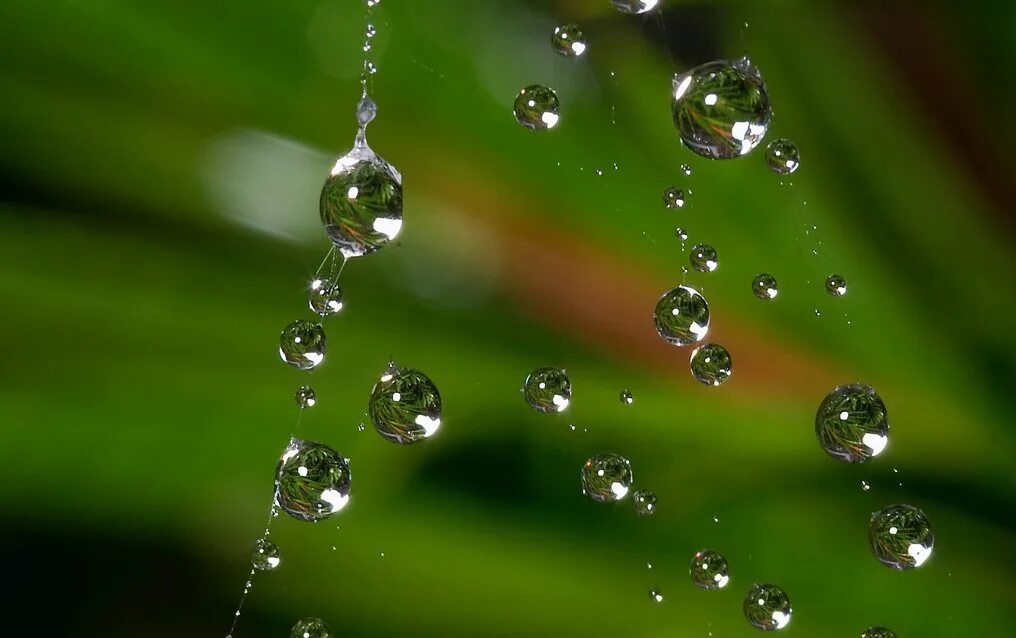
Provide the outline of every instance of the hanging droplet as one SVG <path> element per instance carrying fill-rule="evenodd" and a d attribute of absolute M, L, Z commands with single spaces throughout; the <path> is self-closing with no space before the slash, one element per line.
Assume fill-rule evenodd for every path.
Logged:
<path fill-rule="evenodd" d="M 758 70 L 746 57 L 736 61 L 722 60 L 705 63 L 673 78 L 672 113 L 681 141 L 695 153 L 713 159 L 731 159 L 747 154 L 761 142 L 768 128 L 772 114 L 766 87 Z"/>
<path fill-rule="evenodd" d="M 309 298 L 309 306 L 312 311 L 323 317 L 335 314 L 341 310 L 343 306 L 343 293 L 338 283 L 332 281 L 328 279 L 324 279 L 316 278 L 311 283 L 311 288 Z"/>
<path fill-rule="evenodd" d="M 778 295 L 778 285 L 775 277 L 766 273 L 760 273 L 753 278 L 752 283 L 752 292 L 758 299 L 766 301 L 773 299 Z"/>
<path fill-rule="evenodd" d="M 655 603 L 659 603 L 663 602 L 664 598 L 661 590 L 656 587 L 652 587 L 649 591 L 649 596 L 651 601 Z"/>
<path fill-rule="evenodd" d="M 649 516 L 655 514 L 657 498 L 653 492 L 642 490 L 637 490 L 632 493 L 634 509 L 639 516 Z"/>
<path fill-rule="evenodd" d="M 732 359 L 728 351 L 719 344 L 709 343 L 696 348 L 692 353 L 690 360 L 690 369 L 693 377 L 704 385 L 718 386 L 724 383 L 730 376 L 732 372 Z"/>
<path fill-rule="evenodd" d="M 889 423 L 885 405 L 872 386 L 862 384 L 848 384 L 835 387 L 821 402 L 815 417 L 815 431 L 821 447 L 833 458 L 853 463 L 863 463 L 880 454 L 888 444 Z"/>
<path fill-rule="evenodd" d="M 535 410 L 546 413 L 562 412 L 569 406 L 572 392 L 570 381 L 565 370 L 552 367 L 543 367 L 535 370 L 528 375 L 524 382 L 523 392 L 526 402 Z"/>
<path fill-rule="evenodd" d="M 308 385 L 303 385 L 298 388 L 295 394 L 295 403 L 301 408 L 313 407 L 316 403 L 316 394 L 312 387 Z"/>
<path fill-rule="evenodd" d="M 633 402 L 633 395 L 629 389 L 623 389 L 620 393 L 620 400 L 623 405 L 631 405 Z"/>
<path fill-rule="evenodd" d="M 284 362 L 299 369 L 306 370 L 312 369 L 322 362 L 326 351 L 326 337 L 321 324 L 305 320 L 296 320 L 289 324 L 282 332 L 280 336 L 279 355 Z"/>
<path fill-rule="evenodd" d="M 310 522 L 317 522 L 338 513 L 348 503 L 351 478 L 348 460 L 331 448 L 319 443 L 293 438 L 280 459 L 276 473 L 276 501 L 280 509 L 295 519 Z"/>
<path fill-rule="evenodd" d="M 587 460 L 582 469 L 581 478 L 583 493 L 598 502 L 610 502 L 622 500 L 627 494 L 633 481 L 633 476 L 630 463 L 627 459 L 617 454 L 609 453 L 595 456 Z"/>
<path fill-rule="evenodd" d="M 691 176 L 693 172 L 691 166 L 687 164 L 682 164 L 680 167 L 681 172 L 686 176 Z"/>
<path fill-rule="evenodd" d="M 745 617 L 752 626 L 763 631 L 771 631 L 784 628 L 791 620 L 792 610 L 790 600 L 786 593 L 778 586 L 769 584 L 754 584 L 743 601 L 743 609 Z"/>
<path fill-rule="evenodd" d="M 659 0 L 611 0 L 614 7 L 622 12 L 632 14 L 640 14 L 648 12 L 658 5 Z"/>
<path fill-rule="evenodd" d="M 657 303 L 654 312 L 654 321 L 658 334 L 665 340 L 674 345 L 683 346 L 702 340 L 708 332 L 710 317 L 708 305 L 704 297 L 693 288 L 681 285 L 665 293 Z"/>
<path fill-rule="evenodd" d="M 909 570 L 920 566 L 931 556 L 934 544 L 934 537 L 928 520 L 923 511 L 913 506 L 902 504 L 893 505 L 872 514 L 869 529 L 869 541 L 876 558 L 883 564 L 895 570 Z"/>
<path fill-rule="evenodd" d="M 441 423 L 442 403 L 438 389 L 428 376 L 418 370 L 402 367 L 390 362 L 373 387 L 369 401 L 368 412 L 377 432 L 393 443 L 412 444 L 430 437 L 439 429 Z"/>
<path fill-rule="evenodd" d="M 293 627 L 290 634 L 290 638 L 332 638 L 332 634 L 329 627 L 321 620 L 316 618 L 305 618 L 298 621 Z M 376 4 L 379 0 L 368 0 Z"/>
<path fill-rule="evenodd" d="M 381 3 L 381 0 L 367 0 L 367 4 L 368 8 L 372 8 L 376 6 Z"/>
<path fill-rule="evenodd" d="M 684 190 L 674 186 L 673 186 L 666 189 L 663 193 L 662 199 L 666 208 L 673 209 L 682 208 L 685 204 L 685 194 Z"/>
<path fill-rule="evenodd" d="M 360 127 L 365 129 L 370 122 L 376 117 L 377 109 L 376 103 L 365 92 L 358 103 L 356 113 L 358 123 Z"/>
<path fill-rule="evenodd" d="M 729 570 L 727 561 L 723 556 L 713 550 L 703 549 L 694 555 L 689 568 L 690 575 L 695 585 L 706 590 L 716 590 L 724 588 L 729 582 Z"/>
<path fill-rule="evenodd" d="M 519 123 L 530 130 L 544 130 L 552 128 L 558 123 L 559 100 L 552 89 L 539 85 L 530 85 L 521 90 L 514 102 L 514 115 Z"/>
<path fill-rule="evenodd" d="M 800 157 L 798 149 L 790 140 L 784 139 L 777 139 L 772 141 L 767 145 L 765 159 L 770 170 L 780 174 L 789 174 L 794 172 L 799 168 Z"/>
<path fill-rule="evenodd" d="M 681 227 L 677 227 L 675 230 L 675 236 L 683 242 L 688 239 L 688 234 L 685 229 Z"/>
<path fill-rule="evenodd" d="M 870 627 L 861 634 L 860 638 L 897 638 L 897 635 L 890 629 L 883 627 Z"/>
<path fill-rule="evenodd" d="M 697 244 L 692 247 L 689 256 L 691 266 L 698 272 L 714 272 L 718 266 L 718 258 L 716 250 L 710 244 Z"/>
<path fill-rule="evenodd" d="M 847 284 L 845 279 L 841 276 L 837 274 L 830 274 L 825 281 L 825 288 L 828 294 L 835 297 L 844 296 L 847 292 Z"/>
<path fill-rule="evenodd" d="M 561 26 L 555 27 L 551 40 L 554 50 L 558 53 L 566 57 L 573 57 L 580 56 L 585 52 L 587 45 L 584 35 L 580 27 L 576 24 L 567 24 Z"/>
<path fill-rule="evenodd" d="M 269 571 L 273 570 L 281 564 L 281 557 L 278 547 L 272 542 L 264 538 L 257 540 L 251 553 L 252 566 L 259 571 Z"/>

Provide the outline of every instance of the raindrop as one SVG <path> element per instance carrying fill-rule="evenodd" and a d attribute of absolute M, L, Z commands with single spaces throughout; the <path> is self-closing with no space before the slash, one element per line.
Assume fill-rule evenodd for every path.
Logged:
<path fill-rule="evenodd" d="M 322 620 L 315 618 L 305 618 L 298 621 L 293 627 L 290 634 L 290 638 L 332 638 L 332 634 L 328 626 Z M 375 3 L 381 0 L 373 0 Z"/>
<path fill-rule="evenodd" d="M 786 593 L 779 586 L 768 584 L 755 584 L 748 592 L 743 603 L 743 609 L 745 617 L 752 626 L 763 631 L 771 631 L 781 629 L 791 621 L 792 610 L 790 600 Z"/>
<path fill-rule="evenodd" d="M 323 317 L 338 313 L 343 308 L 343 294 L 339 284 L 328 279 L 315 278 L 311 283 L 311 289 L 309 297 L 309 306 L 312 311 Z"/>
<path fill-rule="evenodd" d="M 569 405 L 572 393 L 571 384 L 565 370 L 552 367 L 543 367 L 535 370 L 528 375 L 524 382 L 522 390 L 526 401 L 535 410 L 546 413 L 563 412 Z"/>
<path fill-rule="evenodd" d="M 718 258 L 716 250 L 710 245 L 706 244 L 697 244 L 692 247 L 689 256 L 691 265 L 697 272 L 712 272 L 716 270 L 718 266 Z"/>
<path fill-rule="evenodd" d="M 299 369 L 306 370 L 312 369 L 322 362 L 326 351 L 326 337 L 321 324 L 305 320 L 296 320 L 289 324 L 282 332 L 280 336 L 279 355 L 284 362 Z"/>
<path fill-rule="evenodd" d="M 730 377 L 732 370 L 732 359 L 728 351 L 719 344 L 709 343 L 696 348 L 692 353 L 690 360 L 690 368 L 692 375 L 696 380 L 705 385 L 718 386 L 722 384 Z"/>
<path fill-rule="evenodd" d="M 707 63 L 675 76 L 673 80 L 672 114 L 682 142 L 695 153 L 713 159 L 731 159 L 747 154 L 759 144 L 767 131 L 772 114 L 766 87 L 758 70 L 746 57 L 736 61 L 720 60 Z"/>
<path fill-rule="evenodd" d="M 585 52 L 587 45 L 584 35 L 580 27 L 576 24 L 567 24 L 561 26 L 555 27 L 551 40 L 554 50 L 558 53 L 566 57 L 573 57 L 580 56 Z"/>
<path fill-rule="evenodd" d="M 264 538 L 257 540 L 252 550 L 251 557 L 253 566 L 256 570 L 263 571 L 269 571 L 273 570 L 280 565 L 281 561 L 280 553 L 276 544 Z"/>
<path fill-rule="evenodd" d="M 664 599 L 662 592 L 658 587 L 652 587 L 649 591 L 649 596 L 652 601 L 656 603 L 661 603 Z"/>
<path fill-rule="evenodd" d="M 693 171 L 692 170 L 691 166 L 687 164 L 682 164 L 680 167 L 681 172 L 686 176 L 691 176 Z"/>
<path fill-rule="evenodd" d="M 928 520 L 923 511 L 910 505 L 893 505 L 872 514 L 869 529 L 869 541 L 876 558 L 883 564 L 895 570 L 906 570 L 919 567 L 931 556 L 934 544 L 934 537 Z"/>
<path fill-rule="evenodd" d="M 872 386 L 861 384 L 849 384 L 836 387 L 824 398 L 817 411 L 815 421 L 815 429 L 820 445 L 833 458 L 854 463 L 863 463 L 880 454 L 888 443 L 889 424 L 885 405 Z"/>
<path fill-rule="evenodd" d="M 765 160 L 770 170 L 780 174 L 789 174 L 795 172 L 799 167 L 800 157 L 798 149 L 791 140 L 783 139 L 777 139 L 770 142 L 766 148 Z"/>
<path fill-rule="evenodd" d="M 649 516 L 655 514 L 657 497 L 653 492 L 642 490 L 637 490 L 632 494 L 634 507 L 637 514 L 641 516 Z"/>
<path fill-rule="evenodd" d="M 428 376 L 418 370 L 400 367 L 390 362 L 373 387 L 369 401 L 368 412 L 376 430 L 385 438 L 394 443 L 407 444 L 419 442 L 433 435 L 441 424 L 442 403 L 438 389 Z"/>
<path fill-rule="evenodd" d="M 675 236 L 683 242 L 688 239 L 688 234 L 685 229 L 681 227 L 677 227 L 675 230 Z"/>
<path fill-rule="evenodd" d="M 633 481 L 633 476 L 630 463 L 627 459 L 617 454 L 609 453 L 595 456 L 587 460 L 583 466 L 581 474 L 582 492 L 597 502 L 610 502 L 622 500 L 627 494 Z"/>
<path fill-rule="evenodd" d="M 729 582 L 729 570 L 727 561 L 723 556 L 712 550 L 704 549 L 694 555 L 689 568 L 689 572 L 693 582 L 699 587 L 706 590 L 716 590 L 724 588 Z"/>
<path fill-rule="evenodd" d="M 623 405 L 631 405 L 633 402 L 633 395 L 629 389 L 623 389 L 620 393 L 620 400 Z"/>
<path fill-rule="evenodd" d="M 775 277 L 766 273 L 760 273 L 753 278 L 752 283 L 752 292 L 758 299 L 765 300 L 775 299 L 778 294 L 778 285 Z"/>
<path fill-rule="evenodd" d="M 331 448 L 319 443 L 293 438 L 279 461 L 276 473 L 276 500 L 279 507 L 291 517 L 308 522 L 317 522 L 338 513 L 348 502 L 351 478 L 348 460 Z"/>
<path fill-rule="evenodd" d="M 686 198 L 684 190 L 674 186 L 668 188 L 664 191 L 662 197 L 665 208 L 674 209 L 682 208 L 685 204 Z"/>
<path fill-rule="evenodd" d="M 889 629 L 881 626 L 874 627 L 870 627 L 861 634 L 860 638 L 897 638 L 896 633 Z"/>
<path fill-rule="evenodd" d="M 541 85 L 530 85 L 521 90 L 515 100 L 514 107 L 514 114 L 518 122 L 523 126 L 531 130 L 543 130 L 553 128 L 558 122 L 559 101 L 553 90 Z"/>
<path fill-rule="evenodd" d="M 622 12 L 632 14 L 640 14 L 648 12 L 658 5 L 659 0 L 611 0 L 614 7 Z"/>
<path fill-rule="evenodd" d="M 298 406 L 301 408 L 313 407 L 316 403 L 316 394 L 312 387 L 308 385 L 303 385 L 298 388 L 295 394 L 295 400 Z"/>
<path fill-rule="evenodd" d="M 702 340 L 708 332 L 710 317 L 708 305 L 704 297 L 693 288 L 681 285 L 665 293 L 657 303 L 654 312 L 654 321 L 658 334 L 665 340 L 674 345 L 683 346 Z"/>
<path fill-rule="evenodd" d="M 847 284 L 845 279 L 841 276 L 837 274 L 830 274 L 825 281 L 825 288 L 828 294 L 835 297 L 844 296 L 847 292 Z"/>

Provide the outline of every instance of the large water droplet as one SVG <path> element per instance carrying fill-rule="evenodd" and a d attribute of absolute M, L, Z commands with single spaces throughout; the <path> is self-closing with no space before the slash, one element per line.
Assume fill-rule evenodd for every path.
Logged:
<path fill-rule="evenodd" d="M 614 7 L 622 12 L 632 14 L 640 14 L 648 12 L 658 5 L 659 0 L 611 0 Z"/>
<path fill-rule="evenodd" d="M 748 592 L 743 603 L 743 609 L 745 617 L 752 626 L 763 631 L 771 631 L 781 629 L 791 622 L 792 609 L 789 597 L 779 586 L 768 584 L 755 584 Z"/>
<path fill-rule="evenodd" d="M 770 170 L 780 174 L 789 174 L 794 172 L 798 169 L 800 161 L 800 157 L 798 149 L 790 140 L 784 139 L 777 139 L 770 142 L 766 148 L 765 160 Z"/>
<path fill-rule="evenodd" d="M 338 513 L 348 502 L 351 478 L 348 460 L 327 445 L 293 438 L 280 459 L 276 473 L 277 505 L 286 513 L 296 519 L 309 522 L 317 522 Z"/>
<path fill-rule="evenodd" d="M 598 502 L 610 502 L 622 500 L 627 494 L 633 481 L 633 476 L 630 463 L 627 459 L 617 454 L 609 453 L 595 456 L 587 460 L 582 469 L 581 478 L 583 493 Z"/>
<path fill-rule="evenodd" d="M 825 281 L 825 290 L 832 296 L 837 297 L 845 295 L 847 292 L 847 284 L 845 278 L 837 274 L 830 274 Z"/>
<path fill-rule="evenodd" d="M 295 403 L 301 408 L 313 407 L 316 403 L 316 394 L 312 387 L 308 385 L 303 385 L 298 388 L 295 394 Z"/>
<path fill-rule="evenodd" d="M 682 208 L 685 204 L 686 198 L 684 190 L 674 186 L 667 188 L 663 193 L 662 198 L 665 206 L 670 209 L 675 209 Z"/>
<path fill-rule="evenodd" d="M 923 511 L 910 505 L 901 504 L 888 507 L 871 515 L 869 531 L 869 541 L 876 558 L 883 564 L 895 570 L 906 570 L 919 567 L 931 556 L 934 544 L 934 536 L 927 518 Z"/>
<path fill-rule="evenodd" d="M 706 590 L 716 590 L 724 588 L 729 582 L 729 569 L 727 561 L 722 555 L 712 550 L 704 549 L 694 555 L 689 568 L 689 572 L 693 582 L 699 587 Z"/>
<path fill-rule="evenodd" d="M 699 272 L 714 272 L 718 266 L 718 256 L 716 251 L 710 244 L 696 244 L 690 249 L 689 258 L 692 267 Z"/>
<path fill-rule="evenodd" d="M 525 127 L 532 130 L 542 130 L 553 128 L 558 122 L 559 101 L 554 91 L 547 87 L 539 85 L 531 85 L 522 89 L 515 100 L 514 107 L 514 114 L 518 122 Z"/>
<path fill-rule="evenodd" d="M 634 508 L 637 514 L 641 516 L 649 516 L 654 514 L 656 510 L 657 497 L 654 493 L 646 490 L 637 490 L 632 494 Z"/>
<path fill-rule="evenodd" d="M 766 87 L 759 72 L 745 57 L 737 61 L 721 60 L 705 63 L 673 78 L 672 114 L 682 142 L 695 153 L 713 159 L 731 159 L 747 154 L 759 144 L 767 131 L 772 114 Z"/>
<path fill-rule="evenodd" d="M 322 620 L 315 618 L 305 618 L 298 621 L 293 627 L 290 634 L 290 638 L 332 638 L 332 634 L 330 629 Z"/>
<path fill-rule="evenodd" d="M 551 40 L 554 50 L 558 53 L 566 57 L 573 57 L 580 56 L 585 52 L 587 45 L 584 35 L 580 27 L 576 24 L 566 24 L 555 28 Z"/>
<path fill-rule="evenodd" d="M 835 387 L 824 399 L 816 412 L 815 429 L 820 445 L 833 458 L 854 463 L 863 463 L 881 453 L 888 443 L 889 423 L 886 408 L 880 397 L 871 386 L 863 384 L 848 384 Z"/>
<path fill-rule="evenodd" d="M 562 412 L 568 407 L 572 393 L 571 383 L 565 370 L 552 367 L 543 367 L 535 370 L 528 375 L 524 382 L 523 389 L 524 398 L 533 409 L 545 413 Z"/>
<path fill-rule="evenodd" d="M 400 367 L 391 362 L 373 387 L 368 407 L 368 412 L 376 430 L 385 438 L 395 443 L 408 444 L 419 442 L 433 435 L 440 428 L 442 405 L 438 389 L 428 376 L 418 370 Z"/>
<path fill-rule="evenodd" d="M 657 303 L 654 312 L 654 320 L 658 334 L 669 343 L 679 346 L 683 346 L 702 340 L 708 332 L 710 317 L 708 305 L 704 297 L 695 289 L 681 285 L 665 293 Z"/>
<path fill-rule="evenodd" d="M 897 638 L 896 633 L 885 627 L 877 626 L 875 627 L 870 627 L 861 634 L 860 638 Z"/>
<path fill-rule="evenodd" d="M 337 313 L 343 308 L 343 293 L 338 283 L 327 279 L 322 279 L 318 278 L 311 281 L 311 288 L 309 298 L 309 306 L 312 311 L 323 317 Z"/>
<path fill-rule="evenodd" d="M 280 565 L 281 561 L 280 552 L 276 544 L 264 538 L 257 540 L 251 553 L 252 564 L 255 569 L 261 571 L 269 571 L 273 570 Z"/>
<path fill-rule="evenodd" d="M 724 383 L 730 376 L 732 372 L 732 359 L 728 351 L 720 344 L 708 343 L 695 349 L 690 358 L 690 368 L 692 375 L 696 380 L 705 385 L 718 386 Z"/>
<path fill-rule="evenodd" d="M 314 368 L 322 362 L 326 351 L 326 337 L 321 324 L 305 320 L 296 320 L 285 327 L 280 336 L 279 354 L 282 360 L 290 365 L 303 370 L 308 370 Z"/>
<path fill-rule="evenodd" d="M 752 292 L 757 298 L 765 301 L 773 299 L 778 295 L 778 285 L 775 277 L 766 273 L 760 273 L 753 278 L 752 283 Z"/>

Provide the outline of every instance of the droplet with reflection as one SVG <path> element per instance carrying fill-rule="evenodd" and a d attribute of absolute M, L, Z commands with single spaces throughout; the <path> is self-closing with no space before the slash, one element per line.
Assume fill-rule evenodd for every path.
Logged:
<path fill-rule="evenodd" d="M 633 402 L 633 395 L 630 390 L 625 389 L 620 392 L 620 400 L 622 404 L 627 405 L 631 405 Z"/>
<path fill-rule="evenodd" d="M 320 443 L 293 438 L 281 457 L 276 470 L 276 502 L 281 510 L 295 519 L 310 522 L 316 522 L 332 516 L 342 510 L 348 502 L 351 478 L 348 460 L 332 448 Z"/>
<path fill-rule="evenodd" d="M 686 197 L 684 190 L 675 186 L 671 186 L 664 191 L 662 197 L 665 207 L 669 209 L 677 209 L 681 208 L 685 205 Z"/>
<path fill-rule="evenodd" d="M 874 627 L 867 628 L 861 635 L 860 638 L 897 638 L 896 633 L 885 627 L 878 626 Z"/>
<path fill-rule="evenodd" d="M 622 12 L 632 14 L 640 14 L 645 13 L 653 9 L 659 4 L 659 0 L 610 0 L 615 8 Z"/>
<path fill-rule="evenodd" d="M 664 598 L 661 589 L 657 587 L 652 587 L 649 591 L 649 596 L 651 601 L 655 603 L 659 603 L 663 602 Z"/>
<path fill-rule="evenodd" d="M 646 490 L 637 490 L 632 493 L 634 509 L 639 516 L 649 516 L 655 514 L 657 498 L 654 493 Z"/>
<path fill-rule="evenodd" d="M 286 363 L 294 367 L 304 370 L 312 369 L 322 362 L 326 351 L 326 337 L 321 324 L 305 320 L 296 320 L 287 325 L 280 335 L 279 354 L 281 359 Z"/>
<path fill-rule="evenodd" d="M 872 514 L 869 529 L 869 541 L 874 554 L 881 563 L 895 570 L 909 570 L 920 566 L 925 563 L 932 553 L 935 539 L 929 522 L 923 511 L 911 505 L 900 504 L 890 506 Z"/>
<path fill-rule="evenodd" d="M 712 550 L 705 549 L 695 553 L 689 568 L 690 575 L 695 585 L 706 590 L 717 590 L 726 587 L 730 580 L 728 562 L 721 554 Z"/>
<path fill-rule="evenodd" d="M 265 538 L 257 540 L 251 553 L 252 566 L 259 571 L 269 571 L 273 570 L 281 564 L 281 557 L 279 549 L 276 544 Z"/>
<path fill-rule="evenodd" d="M 581 56 L 585 51 L 587 47 L 587 43 L 580 27 L 576 24 L 571 23 L 556 27 L 555 28 L 551 38 L 552 45 L 555 51 L 565 57 L 574 57 Z"/>
<path fill-rule="evenodd" d="M 696 348 L 692 353 L 690 360 L 690 370 L 694 378 L 702 384 L 715 387 L 724 383 L 730 376 L 732 372 L 732 359 L 730 354 L 722 345 L 710 343 Z"/>
<path fill-rule="evenodd" d="M 310 309 L 317 314 L 323 317 L 338 313 L 343 308 L 343 293 L 337 282 L 322 278 L 316 278 L 311 282 L 311 286 L 308 304 Z"/>
<path fill-rule="evenodd" d="M 441 423 L 442 403 L 438 389 L 428 376 L 418 370 L 402 367 L 390 362 L 373 387 L 368 406 L 368 411 L 376 431 L 391 442 L 402 444 L 412 444 L 430 437 L 437 431 Z"/>
<path fill-rule="evenodd" d="M 517 120 L 522 126 L 531 130 L 546 130 L 554 127 L 559 122 L 559 102 L 556 93 L 550 88 L 540 85 L 530 85 L 520 91 L 514 102 L 514 114 Z"/>
<path fill-rule="evenodd" d="M 763 631 L 772 631 L 784 628 L 789 624 L 792 614 L 792 609 L 789 597 L 780 587 L 770 584 L 754 584 L 748 592 L 743 603 L 743 611 L 746 618 L 753 627 Z"/>
<path fill-rule="evenodd" d="M 621 455 L 610 453 L 595 456 L 587 460 L 582 469 L 581 478 L 583 493 L 598 502 L 610 502 L 622 500 L 627 494 L 633 481 L 633 476 L 630 462 Z"/>
<path fill-rule="evenodd" d="M 758 299 L 766 301 L 776 298 L 778 294 L 778 285 L 775 277 L 767 273 L 760 273 L 753 278 L 752 283 L 752 292 Z"/>
<path fill-rule="evenodd" d="M 680 285 L 667 292 L 659 299 L 654 310 L 654 321 L 658 334 L 669 343 L 679 346 L 688 345 L 704 339 L 708 332 L 710 320 L 710 312 L 705 298 L 696 290 L 688 286 Z"/>
<path fill-rule="evenodd" d="M 837 274 L 830 274 L 825 281 L 825 291 L 832 296 L 837 297 L 844 296 L 847 292 L 847 284 L 845 278 Z"/>
<path fill-rule="evenodd" d="M 543 367 L 535 370 L 528 375 L 523 384 L 523 394 L 527 403 L 535 410 L 546 413 L 562 412 L 569 406 L 572 393 L 571 383 L 566 371 L 562 369 L 553 367 Z"/>
<path fill-rule="evenodd" d="M 312 387 L 308 385 L 303 385 L 298 388 L 294 397 L 296 404 L 301 408 L 313 407 L 316 403 L 316 394 Z"/>
<path fill-rule="evenodd" d="M 332 638 L 332 634 L 330 628 L 321 620 L 317 618 L 304 618 L 296 622 L 291 630 L 290 638 Z"/>
<path fill-rule="evenodd" d="M 880 454 L 888 444 L 889 422 L 885 405 L 875 390 L 870 385 L 856 383 L 837 386 L 822 401 L 816 414 L 815 423 L 816 436 L 822 448 L 833 458 L 853 463 L 863 463 Z"/>
<path fill-rule="evenodd" d="M 790 174 L 794 172 L 799 168 L 800 160 L 800 155 L 798 149 L 790 140 L 784 139 L 777 139 L 772 141 L 767 145 L 765 158 L 768 168 L 773 171 L 780 174 Z"/>
<path fill-rule="evenodd" d="M 708 244 L 696 244 L 691 249 L 689 256 L 691 266 L 698 272 L 712 272 L 716 270 L 718 266 L 718 256 L 715 248 Z"/>

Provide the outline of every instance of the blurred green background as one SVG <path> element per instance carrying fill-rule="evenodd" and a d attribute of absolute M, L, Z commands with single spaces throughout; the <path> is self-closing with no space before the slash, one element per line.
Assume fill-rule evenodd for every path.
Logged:
<path fill-rule="evenodd" d="M 1011 635 L 1014 626 L 1013 325 L 1012 3 L 678 2 L 646 16 L 623 16 L 605 0 L 386 0 L 377 8 L 373 92 L 380 106 L 369 140 L 405 177 L 405 227 L 397 243 L 345 269 L 346 308 L 325 323 L 330 345 L 324 365 L 309 376 L 280 364 L 275 351 L 280 328 L 307 311 L 306 285 L 327 248 L 317 217 L 317 194 L 332 160 L 352 144 L 364 7 L 360 0 L 169 2 L 13 0 L 0 5 L 0 122 L 2 354 L 0 369 L 0 528 L 6 635 L 175 637 L 225 635 L 271 497 L 274 462 L 297 418 L 292 391 L 309 378 L 320 398 L 299 429 L 352 459 L 352 502 L 339 516 L 315 526 L 280 517 L 272 532 L 284 555 L 280 569 L 257 578 L 235 636 L 285 636 L 297 617 L 320 616 L 341 636 L 753 636 L 739 609 L 751 582 L 776 582 L 788 591 L 796 611 L 786 634 L 816 638 L 858 635 L 871 624 L 889 625 L 902 637 Z M 760 151 L 732 162 L 708 162 L 681 148 L 669 117 L 670 76 L 695 64 L 749 53 L 767 80 L 776 115 L 768 137 L 790 137 L 802 149 L 802 168 L 788 180 L 766 171 Z M 874 384 L 888 406 L 892 428 L 889 449 L 869 466 L 853 467 L 828 459 L 814 440 L 814 410 L 833 385 L 857 381 Z M 439 435 L 412 448 L 389 445 L 363 423 L 368 392 L 389 357 L 430 374 L 442 392 L 446 410 Z M 687 373 L 688 350 L 665 345 L 654 333 L 650 313 L 659 294 L 683 280 L 703 290 L 714 312 L 710 339 L 731 349 L 735 375 L 720 389 L 701 387 Z M 938 537 L 933 558 L 920 570 L 896 574 L 878 564 L 866 544 L 869 512 L 900 501 L 924 508 Z M 599 505 L 580 495 L 578 472 L 587 456 L 610 450 L 632 459 L 636 486 L 659 494 L 658 515 L 638 520 L 629 503 Z M 529 410 L 517 392 L 528 371 L 547 364 L 567 367 L 575 389 L 571 409 L 552 417 Z M 562 102 L 561 123 L 546 133 L 524 131 L 510 115 L 517 89 L 534 82 L 554 87 Z M 686 572 L 692 553 L 708 546 L 729 559 L 733 583 L 720 593 L 696 590 Z M 553 26 L 574 20 L 585 28 L 590 48 L 581 60 L 560 59 L 548 45 Z M 682 274 L 687 258 L 674 226 L 719 250 L 718 272 Z M 748 284 L 760 270 L 776 275 L 782 291 L 772 304 L 755 300 Z M 684 210 L 664 210 L 660 192 L 675 183 L 693 191 Z M 821 288 L 831 271 L 848 278 L 848 296 L 833 300 Z M 662 588 L 664 603 L 649 602 L 651 586 Z M 617 399 L 623 387 L 635 394 L 631 407 Z"/>

